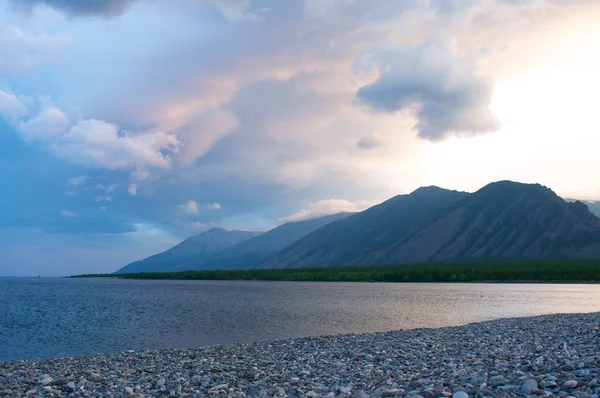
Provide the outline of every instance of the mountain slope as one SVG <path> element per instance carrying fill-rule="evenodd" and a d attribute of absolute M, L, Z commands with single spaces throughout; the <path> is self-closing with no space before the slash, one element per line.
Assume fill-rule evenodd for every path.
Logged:
<path fill-rule="evenodd" d="M 194 269 L 237 269 L 254 268 L 280 250 L 318 229 L 335 221 L 343 219 L 354 213 L 338 213 L 335 214 L 313 219 L 302 221 L 285 223 L 269 231 L 240 243 L 215 254 L 204 263 Z"/>
<path fill-rule="evenodd" d="M 360 213 L 332 223 L 316 231 L 284 249 L 260 266 L 267 268 L 351 265 L 379 263 L 381 251 L 394 245 L 400 239 L 434 220 L 437 214 L 467 196 L 467 193 L 447 190 L 436 187 L 423 187 L 408 195 L 400 195 Z"/>
<path fill-rule="evenodd" d="M 178 270 L 186 270 L 194 268 L 197 264 L 202 263 L 213 253 L 218 252 L 261 234 L 260 232 L 237 231 L 229 231 L 219 228 L 214 228 L 198 235 L 190 237 L 174 247 L 166 251 L 142 260 L 126 265 L 115 273 L 158 272 L 164 272 Z"/>
<path fill-rule="evenodd" d="M 329 225 L 291 245 L 264 263 L 264 267 L 294 267 L 390 264 L 487 259 L 568 258 L 600 257 L 600 219 L 592 214 L 586 205 L 580 202 L 567 203 L 548 188 L 535 184 L 525 184 L 503 181 L 491 184 L 472 194 L 442 190 L 438 188 L 422 188 L 409 195 L 399 196 L 364 212 Z"/>
<path fill-rule="evenodd" d="M 595 215 L 599 217 L 600 217 L 600 201 L 582 201 L 584 200 L 580 201 L 587 205 L 590 211 Z M 564 199 L 568 202 L 576 202 L 579 200 L 573 199 Z"/>
<path fill-rule="evenodd" d="M 600 220 L 590 212 L 586 205 L 580 202 L 567 203 L 548 188 L 535 184 L 522 184 L 505 181 L 491 184 L 465 198 L 443 216 L 412 235 L 400 241 L 384 254 L 386 263 L 488 259 L 569 258 L 600 257 Z"/>
<path fill-rule="evenodd" d="M 599 217 L 600 217 L 600 202 L 596 201 L 592 201 L 594 202 L 585 202 L 585 203 L 593 214 Z"/>

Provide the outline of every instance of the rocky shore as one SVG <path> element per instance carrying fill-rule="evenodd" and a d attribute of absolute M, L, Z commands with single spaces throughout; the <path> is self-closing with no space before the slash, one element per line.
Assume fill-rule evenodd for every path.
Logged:
<path fill-rule="evenodd" d="M 372 334 L 330 336 L 180 350 L 142 351 L 74 358 L 27 361 L 0 362 L 0 397 L 42 396 L 47 397 L 202 397 L 206 396 L 223 397 L 413 397 L 417 398 L 452 397 L 456 398 L 517 396 L 530 397 L 600 397 L 600 313 L 589 314 L 554 315 L 515 319 L 507 319 L 440 329 L 422 329 Z"/>

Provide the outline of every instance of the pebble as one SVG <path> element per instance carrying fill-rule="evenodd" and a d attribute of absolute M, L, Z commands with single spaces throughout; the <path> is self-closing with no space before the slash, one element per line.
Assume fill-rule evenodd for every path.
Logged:
<path fill-rule="evenodd" d="M 563 383 L 563 387 L 569 388 L 573 388 L 577 387 L 578 383 L 577 381 L 573 380 L 568 380 Z"/>
<path fill-rule="evenodd" d="M 352 397 L 459 398 L 554 397 L 600 398 L 600 327 L 600 313 L 547 316 L 499 320 L 448 328 L 408 330 L 371 334 L 355 334 L 302 338 L 242 344 L 203 347 L 195 349 L 146 350 L 74 358 L 0 362 L 0 397 L 44 396 L 51 397 L 217 397 L 307 397 L 311 398 Z"/>
<path fill-rule="evenodd" d="M 525 379 L 522 383 L 520 389 L 521 392 L 525 394 L 531 394 L 533 391 L 538 389 L 538 384 L 536 380 L 532 379 Z"/>
<path fill-rule="evenodd" d="M 46 386 L 52 383 L 53 383 L 54 379 L 51 377 L 47 375 L 42 375 L 44 376 L 41 376 L 40 384 L 41 384 L 44 386 Z"/>

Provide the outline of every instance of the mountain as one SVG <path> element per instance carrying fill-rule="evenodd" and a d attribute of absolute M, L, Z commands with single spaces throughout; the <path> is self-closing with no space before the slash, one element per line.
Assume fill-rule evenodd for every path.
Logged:
<path fill-rule="evenodd" d="M 580 201 L 586 204 L 591 212 L 595 215 L 599 217 L 600 217 L 600 201 Z M 573 199 L 564 199 L 568 202 L 575 202 L 579 200 Z"/>
<path fill-rule="evenodd" d="M 283 268 L 294 267 L 355 265 L 385 263 L 380 256 L 382 251 L 395 245 L 400 239 L 434 220 L 438 213 L 466 197 L 469 193 L 446 190 L 436 187 L 423 187 L 408 195 L 400 195 L 362 212 L 332 223 L 316 231 L 284 249 L 260 266 L 266 268 Z"/>
<path fill-rule="evenodd" d="M 585 203 L 593 214 L 599 217 L 600 217 L 600 202 L 598 201 L 587 201 L 589 202 L 585 202 Z"/>
<path fill-rule="evenodd" d="M 217 253 L 206 261 L 205 263 L 193 269 L 240 269 L 255 268 L 280 250 L 318 229 L 333 222 L 347 217 L 354 213 L 339 213 L 318 218 L 302 221 L 285 223 L 269 231 L 257 236 Z"/>
<path fill-rule="evenodd" d="M 214 229 L 188 239 L 169 250 L 141 261 L 130 264 L 121 269 L 116 273 L 137 272 L 149 272 L 212 269 L 235 269 L 254 268 L 285 247 L 316 230 L 330 223 L 347 217 L 354 213 L 339 213 L 318 218 L 302 221 L 285 223 L 265 233 L 260 233 L 236 231 L 226 231 L 222 229 Z"/>
<path fill-rule="evenodd" d="M 537 184 L 525 184 L 503 181 L 491 184 L 472 194 L 444 190 L 436 187 L 422 188 L 408 195 L 399 196 L 363 212 L 331 224 L 318 230 L 281 251 L 262 266 L 275 268 L 296 267 L 415 263 L 441 261 L 462 261 L 482 259 L 575 258 L 600 257 L 600 219 L 592 214 L 583 202 L 568 203 L 547 188 Z"/>
<path fill-rule="evenodd" d="M 176 270 L 185 270 L 194 268 L 198 264 L 203 262 L 212 254 L 218 252 L 254 237 L 259 236 L 262 232 L 235 231 L 229 231 L 219 228 L 214 228 L 198 235 L 190 237 L 171 249 L 140 261 L 129 264 L 118 270 L 116 273 L 159 272 L 164 272 Z"/>

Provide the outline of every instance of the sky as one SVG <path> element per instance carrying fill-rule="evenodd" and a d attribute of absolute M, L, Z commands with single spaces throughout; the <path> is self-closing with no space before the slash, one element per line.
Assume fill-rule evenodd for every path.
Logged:
<path fill-rule="evenodd" d="M 393 196 L 431 185 L 472 192 L 491 182 L 505 179 L 545 184 L 563 197 L 600 200 L 600 121 L 597 109 L 600 93 L 600 0 L 111 0 L 0 0 L 0 276 L 34 275 L 53 276 L 114 271 L 125 264 L 166 249 L 186 237 L 213 227 L 263 231 L 279 224 L 344 211 L 359 211 Z"/>

